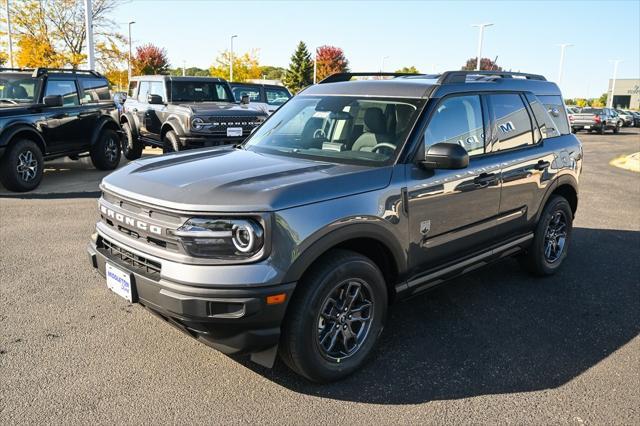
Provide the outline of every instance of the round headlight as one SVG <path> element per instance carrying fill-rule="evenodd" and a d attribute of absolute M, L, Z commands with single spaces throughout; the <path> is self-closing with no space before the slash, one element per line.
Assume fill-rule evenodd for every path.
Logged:
<path fill-rule="evenodd" d="M 251 223 L 247 222 L 245 223 L 237 224 L 233 226 L 232 233 L 232 240 L 235 247 L 239 252 L 246 253 L 252 251 L 255 245 L 256 237 L 256 231 Z"/>
<path fill-rule="evenodd" d="M 197 117 L 192 120 L 192 128 L 196 130 L 199 130 L 203 128 L 205 124 L 204 120 L 201 118 Z"/>

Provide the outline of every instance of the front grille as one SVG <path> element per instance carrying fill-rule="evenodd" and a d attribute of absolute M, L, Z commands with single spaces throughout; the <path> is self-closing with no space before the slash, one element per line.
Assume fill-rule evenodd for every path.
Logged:
<path fill-rule="evenodd" d="M 127 264 L 138 273 L 156 281 L 160 279 L 161 264 L 127 250 L 115 243 L 100 236 L 96 247 L 109 257 L 120 260 Z"/>
<path fill-rule="evenodd" d="M 222 117 L 216 117 L 214 116 L 207 119 L 206 129 L 210 132 L 216 135 L 226 136 L 227 128 L 238 127 L 242 128 L 243 132 L 243 136 L 248 134 L 263 122 L 257 117 L 228 116 Z"/>

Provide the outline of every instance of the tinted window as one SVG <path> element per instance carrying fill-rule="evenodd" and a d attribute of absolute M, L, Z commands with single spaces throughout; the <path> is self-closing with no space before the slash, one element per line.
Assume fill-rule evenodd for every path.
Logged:
<path fill-rule="evenodd" d="M 438 106 L 427 127 L 425 134 L 425 143 L 427 147 L 437 143 L 449 143 L 458 144 L 465 148 L 470 156 L 484 153 L 484 129 L 481 104 L 479 96 L 474 95 L 470 96 L 462 96 L 452 97 L 445 100 Z"/>
<path fill-rule="evenodd" d="M 24 75 L 15 75 L 5 74 L 0 76 L 0 101 L 4 100 L 5 102 L 0 102 L 0 105 L 5 104 L 10 104 L 16 102 L 21 103 L 36 102 L 36 98 L 39 94 L 41 79 L 24 78 Z"/>
<path fill-rule="evenodd" d="M 131 81 L 129 84 L 128 97 L 134 98 L 136 94 L 136 90 L 138 85 L 138 82 L 136 81 Z"/>
<path fill-rule="evenodd" d="M 557 130 L 554 122 L 548 113 L 547 110 L 535 96 L 531 95 L 527 95 L 528 100 L 532 111 L 533 111 L 537 124 L 541 133 L 541 136 L 536 130 L 536 137 L 534 138 L 536 142 L 541 138 L 539 137 L 548 138 L 555 137 L 560 135 L 559 131 Z"/>
<path fill-rule="evenodd" d="M 140 84 L 138 95 L 138 100 L 142 102 L 147 102 L 147 97 L 149 93 L 150 89 L 150 82 L 145 81 L 141 81 Z"/>
<path fill-rule="evenodd" d="M 542 95 L 537 97 L 544 104 L 548 111 L 555 124 L 558 131 L 562 134 L 566 134 L 570 133 L 568 119 L 561 96 L 557 95 Z"/>
<path fill-rule="evenodd" d="M 226 89 L 227 85 L 225 83 L 221 83 L 208 81 L 173 81 L 171 84 L 171 97 L 173 102 L 177 102 L 181 101 L 188 102 L 212 102 L 221 101 L 230 102 L 232 101 L 231 96 Z"/>
<path fill-rule="evenodd" d="M 281 105 L 287 101 L 291 97 L 287 90 L 283 89 L 275 88 L 265 88 L 265 92 L 266 100 L 267 104 L 277 106 Z"/>
<path fill-rule="evenodd" d="M 61 95 L 63 99 L 63 105 L 78 105 L 79 103 L 77 91 L 75 81 L 71 80 L 48 80 L 46 89 L 45 96 L 57 95 Z"/>
<path fill-rule="evenodd" d="M 242 96 L 248 95 L 251 102 L 261 102 L 260 95 L 260 91 L 259 87 L 241 86 L 233 87 L 232 90 L 234 97 L 237 101 L 241 101 Z"/>
<path fill-rule="evenodd" d="M 99 101 L 106 100 L 107 101 L 111 99 L 108 82 L 104 79 L 80 79 L 80 85 L 83 91 L 83 96 L 82 103 L 98 102 Z"/>
<path fill-rule="evenodd" d="M 516 148 L 534 143 L 531 120 L 521 97 L 517 94 L 498 94 L 489 96 L 493 111 L 495 123 L 495 129 L 498 141 L 497 146 L 493 151 Z"/>

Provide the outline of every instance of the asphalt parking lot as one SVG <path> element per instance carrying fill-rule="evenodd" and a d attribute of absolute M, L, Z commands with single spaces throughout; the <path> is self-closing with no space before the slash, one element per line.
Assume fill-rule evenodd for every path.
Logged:
<path fill-rule="evenodd" d="M 568 260 L 556 277 L 532 279 L 512 260 L 488 267 L 393 308 L 382 341 L 370 364 L 343 382 L 323 386 L 311 384 L 290 373 L 280 362 L 270 371 L 242 359 L 231 359 L 187 337 L 138 306 L 132 306 L 106 289 L 104 280 L 91 269 L 84 249 L 96 221 L 95 193 L 101 174 L 79 163 L 65 171 L 48 171 L 38 192 L 0 199 L 0 423 L 83 423 L 106 424 L 135 423 L 365 423 L 538 423 L 638 424 L 640 410 L 640 174 L 614 167 L 608 163 L 621 155 L 640 151 L 640 131 L 626 128 L 618 135 L 579 135 L 584 144 L 585 158 L 579 206 Z"/>

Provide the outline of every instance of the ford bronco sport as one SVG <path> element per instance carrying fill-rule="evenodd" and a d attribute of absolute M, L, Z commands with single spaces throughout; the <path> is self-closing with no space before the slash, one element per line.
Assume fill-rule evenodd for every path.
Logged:
<path fill-rule="evenodd" d="M 91 264 L 105 277 L 109 288 L 129 300 L 143 305 L 177 328 L 225 353 L 250 353 L 253 360 L 270 367 L 278 353 L 288 366 L 310 380 L 323 382 L 340 379 L 361 367 L 380 337 L 390 304 L 481 266 L 515 254 L 526 269 L 537 275 L 553 275 L 566 258 L 578 201 L 578 179 L 582 165 L 582 148 L 563 113 L 549 114 L 548 109 L 564 110 L 559 87 L 537 75 L 500 72 L 453 71 L 438 75 L 390 75 L 390 79 L 354 80 L 359 74 L 336 74 L 301 92 L 268 118 L 243 145 L 191 151 L 132 163 L 103 179 L 97 228 L 88 247 Z"/>
<path fill-rule="evenodd" d="M 140 158 L 145 145 L 161 147 L 165 153 L 196 147 L 202 147 L 241 143 L 266 117 L 266 113 L 241 103 L 236 103 L 228 83 L 221 78 L 197 77 L 180 77 L 161 75 L 134 77 L 130 83 L 129 94 L 122 106 L 121 121 L 126 140 L 123 146 L 124 156 L 131 161 Z"/>
<path fill-rule="evenodd" d="M 43 178 L 43 161 L 68 156 L 75 159 L 88 152 L 95 167 L 102 170 L 112 170 L 118 166 L 120 159 L 120 131 L 117 110 L 110 94 L 108 80 L 94 71 L 64 69 L 40 68 L 33 70 L 0 68 L 0 182 L 8 189 L 14 191 L 28 191 L 37 187 Z"/>

